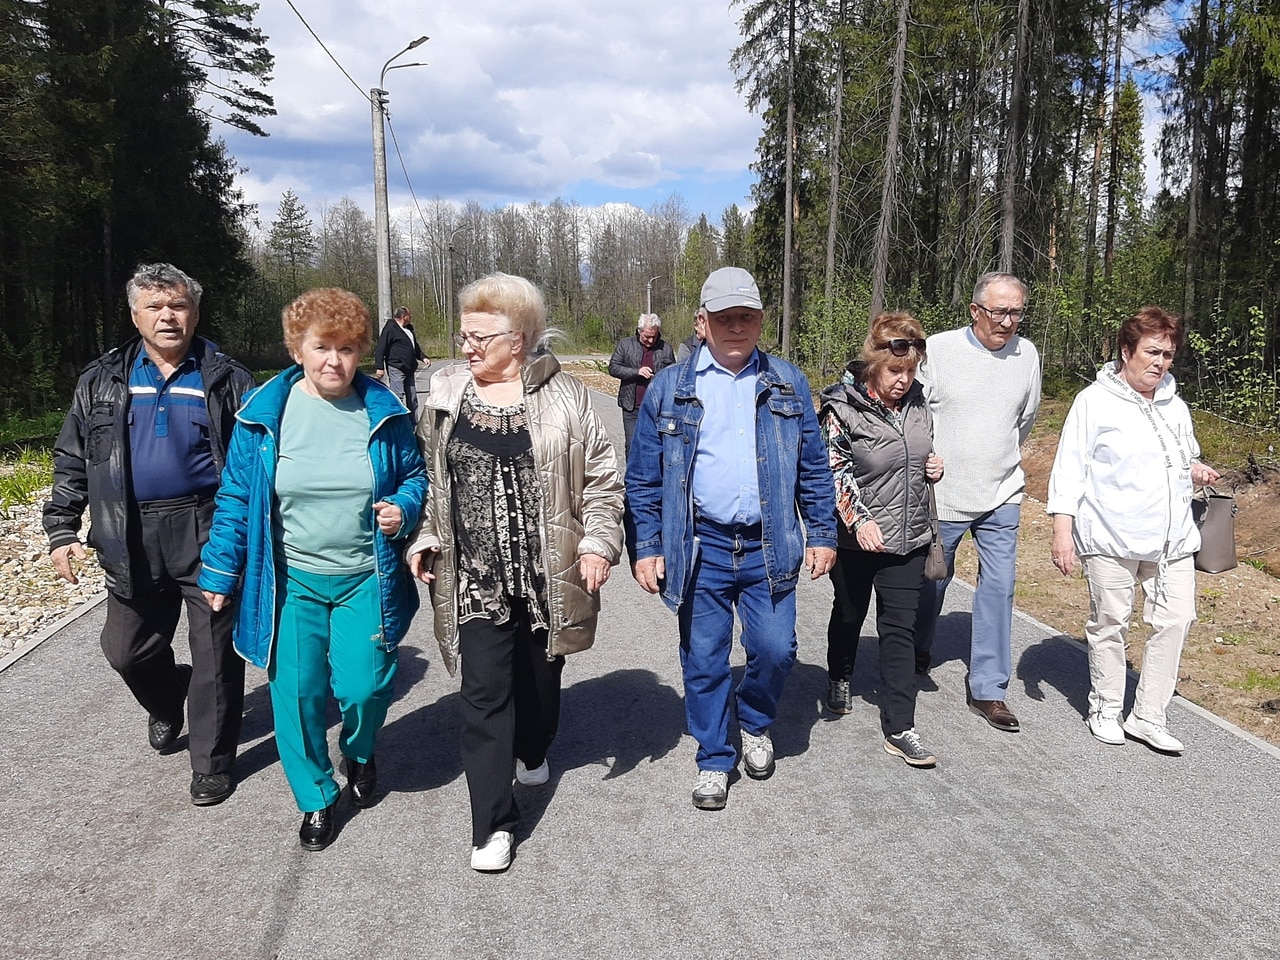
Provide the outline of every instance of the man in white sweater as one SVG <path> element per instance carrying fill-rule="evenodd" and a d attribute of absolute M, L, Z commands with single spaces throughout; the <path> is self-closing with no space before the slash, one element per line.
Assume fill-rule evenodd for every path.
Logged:
<path fill-rule="evenodd" d="M 1011 627 L 1020 508 L 1025 483 L 1020 450 L 1034 423 L 1041 397 L 1041 371 L 1037 349 L 1016 332 L 1026 313 L 1026 287 L 1018 278 L 1006 273 L 987 273 L 978 279 L 969 308 L 971 326 L 933 335 L 927 339 L 927 357 L 918 374 L 934 422 L 934 449 L 947 466 L 936 488 L 939 521 L 949 569 L 953 571 L 955 551 L 966 530 L 971 532 L 979 556 L 979 572 L 972 610 L 968 690 L 969 706 L 996 729 L 1017 733 L 1020 724 L 1005 702 L 1011 671 Z M 925 581 L 916 622 L 917 673 L 927 674 L 936 622 L 950 577 L 942 582 Z"/>

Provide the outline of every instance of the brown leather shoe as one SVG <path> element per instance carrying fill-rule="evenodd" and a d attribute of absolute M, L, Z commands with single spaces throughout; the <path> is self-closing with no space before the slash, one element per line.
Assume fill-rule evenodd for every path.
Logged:
<path fill-rule="evenodd" d="M 989 725 L 996 729 L 1007 732 L 1020 732 L 1019 722 L 1015 715 L 1011 712 L 1004 701 L 971 699 L 970 708 L 985 719 Z"/>

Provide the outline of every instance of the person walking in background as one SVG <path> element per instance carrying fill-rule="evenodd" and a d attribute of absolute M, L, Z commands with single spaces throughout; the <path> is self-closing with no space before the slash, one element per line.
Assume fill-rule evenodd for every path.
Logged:
<path fill-rule="evenodd" d="M 1090 676 L 1087 728 L 1103 744 L 1122 745 L 1126 733 L 1161 752 L 1180 753 L 1184 745 L 1167 730 L 1166 708 L 1175 691 L 1182 648 L 1196 617 L 1194 555 L 1201 543 L 1190 509 L 1193 485 L 1217 482 L 1219 472 L 1198 461 L 1200 451 L 1187 405 L 1179 398 L 1170 367 L 1185 338 L 1181 321 L 1156 306 L 1146 306 L 1124 322 L 1117 335 L 1120 359 L 1104 365 L 1092 383 L 1076 397 L 1064 424 L 1050 478 L 1047 510 L 1053 517 L 1052 563 L 1066 577 L 1082 562 L 1091 598 L 1090 616 L 1085 625 Z M 1143 619 L 1151 627 L 1132 710 L 1121 725 L 1126 679 L 1126 644 L 1136 587 L 1140 583 L 1144 596 Z"/>
<path fill-rule="evenodd" d="M 703 327 L 700 314 L 695 316 L 693 330 L 687 338 L 681 342 L 676 351 L 676 362 L 684 362 L 696 351 L 703 341 Z"/>
<path fill-rule="evenodd" d="M 86 507 L 93 517 L 88 539 L 106 573 L 107 616 L 101 639 L 102 651 L 148 716 L 148 742 L 159 753 L 173 752 L 183 727 L 184 701 L 189 721 L 190 797 L 197 806 L 217 805 L 231 795 L 244 698 L 244 664 L 232 650 L 230 613 L 211 609 L 196 582 L 236 410 L 254 383 L 251 372 L 196 334 L 202 285 L 169 263 L 141 265 L 126 286 L 130 315 L 139 334 L 87 366 L 79 379 L 70 409 L 54 448 L 54 487 L 42 513 L 54 567 L 63 580 L 78 582 L 70 561 L 87 557 L 78 534 Z M 191 665 L 177 664 L 172 645 L 183 604 L 186 608 Z"/>
<path fill-rule="evenodd" d="M 430 362 L 417 342 L 408 307 L 402 306 L 395 310 L 392 322 L 385 323 L 378 338 L 374 353 L 375 377 L 386 380 L 387 385 L 395 395 L 402 398 L 411 415 L 416 419 L 417 411 L 417 391 L 415 375 L 419 366 L 429 366 Z"/>
<path fill-rule="evenodd" d="M 397 649 L 419 604 L 417 589 L 400 557 L 401 542 L 416 524 L 427 489 L 425 472 L 408 413 L 386 387 L 356 370 L 373 337 L 368 310 L 357 295 L 334 287 L 308 290 L 283 309 L 283 338 L 295 363 L 252 394 L 239 414 L 198 582 L 213 610 L 229 609 L 228 598 L 237 592 L 235 646 L 244 659 L 267 670 L 280 762 L 303 819 L 298 835 L 303 850 L 323 850 L 336 837 L 338 788 L 327 744 L 326 708 L 331 691 L 341 711 L 339 745 L 353 803 L 363 809 L 376 801 L 375 743 L 390 704 L 397 665 Z"/>
<path fill-rule="evenodd" d="M 435 633 L 446 668 L 452 676 L 461 664 L 462 758 L 472 810 L 472 869 L 498 872 L 509 867 L 519 813 L 511 780 L 533 787 L 549 781 L 548 750 L 558 730 L 564 657 L 592 646 L 600 607 L 599 592 L 621 554 L 623 494 L 615 450 L 584 386 L 543 349 L 549 339 L 545 303 L 539 290 L 526 279 L 497 272 L 467 285 L 459 294 L 460 318 L 456 341 L 467 362 L 438 373 L 417 432 L 429 469 L 430 495 L 407 557 L 414 575 L 431 586 Z"/>
<path fill-rule="evenodd" d="M 913 766 L 930 767 L 937 762 L 915 729 L 914 629 L 931 529 L 928 487 L 943 475 L 943 462 L 932 449 L 932 422 L 915 375 L 926 348 L 922 326 L 907 313 L 887 312 L 874 318 L 858 359 L 850 363 L 842 379 L 822 392 L 820 418 L 835 482 L 839 540 L 836 562 L 831 574 L 835 594 L 828 629 L 828 708 L 838 715 L 851 713 L 850 680 L 873 585 L 875 589 L 882 697 L 880 709 L 885 751 Z"/>
<path fill-rule="evenodd" d="M 1032 342 L 1016 334 L 1026 314 L 1026 286 L 1008 273 L 987 273 L 977 280 L 969 308 L 970 326 L 929 336 L 926 359 L 920 366 L 919 377 L 934 426 L 934 448 L 947 465 L 947 475 L 935 486 L 940 530 L 949 569 L 953 573 L 956 547 L 966 531 L 971 532 L 980 563 L 972 610 L 969 667 L 966 689 L 969 705 L 995 729 L 1017 733 L 1021 724 L 1005 702 L 1011 673 L 1011 635 L 1018 527 L 1025 480 L 1021 464 L 1021 446 L 1030 434 L 1040 404 L 1041 376 L 1039 356 Z M 917 672 L 927 676 L 936 623 L 951 577 L 923 583 L 916 627 Z"/>
<path fill-rule="evenodd" d="M 661 338 L 661 321 L 656 314 L 649 313 L 640 315 L 634 336 L 624 338 L 618 342 L 611 357 L 608 368 L 609 375 L 620 380 L 617 402 L 622 411 L 624 431 L 624 455 L 628 457 L 638 412 L 646 391 L 656 373 L 676 361 L 671 346 Z"/>
<path fill-rule="evenodd" d="M 743 623 L 741 641 L 748 658 L 736 695 L 744 771 L 755 780 L 769 777 L 776 769 L 771 732 L 785 682 L 796 660 L 796 586 L 802 564 L 815 580 L 830 571 L 836 557 L 835 491 L 807 379 L 796 366 L 757 349 L 765 318 L 757 285 L 748 271 L 731 267 L 712 272 L 701 289 L 700 310 L 706 344 L 693 361 L 662 371 L 646 393 L 633 438 L 637 456 L 628 458 L 626 532 L 634 579 L 648 592 L 658 594 L 677 613 L 688 730 L 699 743 L 693 802 L 698 809 L 717 810 L 726 806 L 728 776 L 738 757 L 728 737 L 732 679 L 730 664 L 735 607 Z"/>

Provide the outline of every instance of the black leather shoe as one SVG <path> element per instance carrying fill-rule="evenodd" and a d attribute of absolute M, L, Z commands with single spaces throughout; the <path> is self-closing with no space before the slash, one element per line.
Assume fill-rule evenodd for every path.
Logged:
<path fill-rule="evenodd" d="M 310 851 L 324 850 L 334 839 L 336 831 L 335 803 L 323 809 L 304 813 L 302 824 L 299 833 L 300 842 L 303 849 Z"/>
<path fill-rule="evenodd" d="M 376 800 L 377 776 L 375 758 L 371 755 L 368 761 L 362 764 L 348 758 L 344 759 L 345 770 L 349 785 L 353 803 L 359 808 L 363 809 L 372 806 Z"/>
<path fill-rule="evenodd" d="M 224 801 L 234 792 L 234 785 L 230 774 L 226 773 L 209 774 L 193 773 L 190 789 L 191 798 L 194 805 L 199 806 L 208 806 L 215 805 Z"/>
<path fill-rule="evenodd" d="M 149 717 L 148 728 L 148 741 L 151 747 L 162 754 L 172 752 L 183 727 L 183 706 L 180 706 L 178 717 L 174 720 L 164 720 L 153 715 Z M 182 687 L 182 702 L 184 706 L 192 674 L 192 666 L 180 663 L 177 667 Z"/>

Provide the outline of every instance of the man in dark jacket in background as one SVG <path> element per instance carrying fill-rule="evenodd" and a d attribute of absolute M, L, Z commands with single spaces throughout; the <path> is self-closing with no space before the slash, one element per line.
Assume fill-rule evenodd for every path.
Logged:
<path fill-rule="evenodd" d="M 199 806 L 216 804 L 230 797 L 243 708 L 244 664 L 232 647 L 232 609 L 212 612 L 197 584 L 201 551 L 208 534 L 228 442 L 243 394 L 254 386 L 250 371 L 195 334 L 202 286 L 175 267 L 165 263 L 140 266 L 126 286 L 132 320 L 139 335 L 90 364 L 81 375 L 55 448 L 53 489 L 43 517 L 55 569 L 67 582 L 78 582 L 70 560 L 87 557 L 78 533 L 87 507 L 92 521 L 87 539 L 106 574 L 109 606 L 100 644 L 108 660 L 149 715 L 148 741 L 161 754 L 175 750 L 187 705 L 192 802 Z M 172 643 L 184 601 L 188 620 L 191 666 L 176 663 Z"/>
<path fill-rule="evenodd" d="M 379 336 L 374 353 L 375 377 L 383 379 L 385 373 L 387 385 L 396 395 L 400 396 L 416 422 L 417 404 L 416 371 L 420 363 L 431 364 L 417 343 L 408 308 L 403 305 L 395 310 L 392 322 L 386 323 Z"/>
<path fill-rule="evenodd" d="M 639 409 L 646 389 L 657 372 L 676 361 L 672 347 L 661 339 L 661 321 L 657 314 L 640 314 L 635 335 L 619 341 L 611 357 L 608 368 L 609 375 L 621 381 L 617 401 L 623 412 L 625 452 L 628 456 Z"/>

